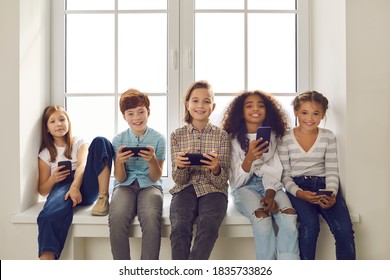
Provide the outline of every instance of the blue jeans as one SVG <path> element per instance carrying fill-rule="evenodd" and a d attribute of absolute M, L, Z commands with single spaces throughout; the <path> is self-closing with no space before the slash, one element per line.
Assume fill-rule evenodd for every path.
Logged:
<path fill-rule="evenodd" d="M 73 219 L 73 210 L 71 198 L 64 200 L 65 195 L 68 191 L 72 182 L 67 180 L 54 185 L 47 199 L 42 211 L 39 214 L 37 219 L 38 227 L 38 246 L 39 250 L 38 257 L 44 252 L 53 252 L 56 258 L 60 258 L 67 236 L 71 224 Z M 94 203 L 97 198 L 99 190 L 98 181 L 98 177 L 106 165 L 111 171 L 112 159 L 114 155 L 114 151 L 110 141 L 102 137 L 97 137 L 92 142 L 90 146 L 82 184 L 80 190 L 82 197 L 82 202 L 78 205 L 90 205 Z"/>
<path fill-rule="evenodd" d="M 297 226 L 297 214 L 285 214 L 280 211 L 293 208 L 289 199 L 285 192 L 282 190 L 277 191 L 274 198 L 278 205 L 279 212 L 272 214 L 268 217 L 264 218 L 257 218 L 254 211 L 264 207 L 260 204 L 260 200 L 265 197 L 265 191 L 261 177 L 253 175 L 246 185 L 232 191 L 235 207 L 246 217 L 251 221 L 252 225 L 256 248 L 256 255 L 257 259 L 269 260 L 282 259 L 291 259 L 295 260 L 299 259 L 298 231 Z M 277 236 L 274 230 L 273 223 L 273 219 L 278 227 L 278 231 Z"/>
<path fill-rule="evenodd" d="M 142 243 L 141 260 L 155 260 L 159 259 L 160 246 L 161 240 L 161 231 L 162 215 L 163 197 L 162 188 L 159 186 L 151 186 L 144 188 L 140 188 L 137 179 L 134 183 L 128 186 L 119 186 L 114 189 L 109 210 L 109 225 L 111 250 L 114 260 L 130 260 L 130 250 L 129 235 L 130 227 L 136 215 L 138 215 L 138 219 L 140 223 L 142 232 Z"/>
<path fill-rule="evenodd" d="M 307 260 L 311 260 L 315 259 L 316 245 L 320 229 L 319 217 L 319 213 L 328 224 L 336 242 L 336 258 L 341 260 L 354 260 L 356 257 L 353 228 L 349 213 L 345 200 L 342 195 L 341 189 L 339 189 L 336 199 L 335 205 L 328 209 L 323 209 L 318 205 L 309 203 L 290 194 L 288 194 L 291 201 L 298 214 L 300 251 L 301 259 Z M 295 183 L 304 190 L 315 192 L 320 189 L 324 189 L 326 185 L 325 177 L 307 176 L 293 177 Z"/>
<path fill-rule="evenodd" d="M 225 216 L 227 208 L 227 198 L 225 194 L 221 193 L 210 193 L 198 198 L 192 185 L 173 195 L 170 207 L 171 232 L 170 236 L 172 253 L 172 260 L 184 260 L 188 259 L 201 260 L 207 260 L 210 256 L 215 243 L 218 237 L 218 232 L 221 224 Z M 197 230 L 192 249 L 190 250 L 193 233 L 193 227 L 196 217 Z"/>

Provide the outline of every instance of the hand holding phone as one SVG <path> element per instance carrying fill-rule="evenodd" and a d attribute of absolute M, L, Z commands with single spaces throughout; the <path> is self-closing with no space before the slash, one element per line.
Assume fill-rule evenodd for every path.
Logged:
<path fill-rule="evenodd" d="M 146 147 L 124 147 L 122 150 L 122 152 L 130 151 L 131 149 L 132 153 L 134 153 L 133 157 L 140 157 L 139 152 L 143 150 L 145 151 L 149 151 L 150 150 Z"/>
<path fill-rule="evenodd" d="M 190 162 L 190 166 L 199 165 L 206 165 L 206 163 L 201 162 L 201 160 L 210 161 L 209 159 L 208 159 L 200 153 L 187 153 L 183 156 L 186 157 L 187 157 Z"/>
<path fill-rule="evenodd" d="M 264 142 L 268 142 L 269 143 L 262 148 L 264 149 L 268 147 L 269 147 L 270 140 L 271 136 L 271 127 L 269 126 L 262 126 L 264 127 L 259 127 L 257 128 L 256 139 L 257 140 L 260 138 L 262 138 L 261 142 L 258 144 L 260 145 L 264 143 Z M 264 152 L 265 153 L 269 152 L 268 151 L 268 150 Z"/>
<path fill-rule="evenodd" d="M 320 190 L 318 191 L 317 191 L 315 195 L 317 196 L 322 195 L 324 195 L 329 196 L 333 194 L 333 191 Z"/>
<path fill-rule="evenodd" d="M 72 165 L 71 161 L 67 160 L 69 161 L 62 161 L 58 162 L 58 167 L 63 167 L 59 170 L 61 171 L 65 171 L 67 170 L 72 171 Z"/>
<path fill-rule="evenodd" d="M 68 161 L 59 161 L 57 166 L 62 168 L 58 171 L 61 172 L 63 172 L 66 171 L 70 173 L 65 177 L 64 181 L 66 180 L 70 180 L 72 178 L 71 174 L 72 168 L 72 164 L 70 160 L 66 160 Z"/>

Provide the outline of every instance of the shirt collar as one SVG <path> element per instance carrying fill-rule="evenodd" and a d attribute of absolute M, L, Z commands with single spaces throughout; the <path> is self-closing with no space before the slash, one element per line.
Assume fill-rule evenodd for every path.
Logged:
<path fill-rule="evenodd" d="M 131 138 L 137 141 L 138 141 L 138 137 L 129 127 L 129 133 Z M 145 132 L 141 137 L 139 140 L 141 142 L 147 135 L 150 129 L 147 125 Z"/>
<path fill-rule="evenodd" d="M 187 128 L 189 133 L 199 132 L 201 133 L 208 132 L 212 131 L 213 127 L 213 126 L 210 121 L 206 124 L 206 126 L 201 130 L 203 131 L 197 131 L 199 130 L 195 128 L 192 124 L 193 123 L 188 124 L 188 127 Z"/>

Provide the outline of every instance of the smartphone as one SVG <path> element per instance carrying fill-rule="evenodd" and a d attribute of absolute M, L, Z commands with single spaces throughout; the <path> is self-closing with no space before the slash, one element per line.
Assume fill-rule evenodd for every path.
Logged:
<path fill-rule="evenodd" d="M 72 176 L 72 165 L 71 161 L 67 160 L 68 161 L 59 161 L 58 163 L 58 167 L 64 166 L 66 167 L 63 167 L 59 170 L 62 171 L 69 170 L 70 172 L 70 174 L 62 181 L 65 182 L 71 182 L 73 174 Z"/>
<path fill-rule="evenodd" d="M 204 154 L 196 153 L 188 153 L 183 156 L 188 158 L 191 163 L 190 165 L 192 166 L 197 165 L 205 165 L 207 164 L 200 161 L 201 160 L 211 161 L 202 155 Z"/>
<path fill-rule="evenodd" d="M 321 191 L 317 191 L 316 194 L 317 196 L 321 195 L 325 195 L 329 196 L 333 194 L 333 191 L 319 190 Z"/>
<path fill-rule="evenodd" d="M 133 157 L 140 157 L 139 152 L 143 150 L 148 151 L 150 150 L 146 147 L 124 147 L 122 150 L 122 152 L 125 152 L 130 150 L 134 153 Z"/>
<path fill-rule="evenodd" d="M 62 161 L 58 162 L 58 167 L 62 166 L 66 166 L 64 167 L 59 171 L 63 171 L 67 170 L 72 171 L 72 165 L 71 161 L 67 160 L 69 161 Z"/>
<path fill-rule="evenodd" d="M 269 126 L 265 126 L 261 127 L 258 127 L 257 129 L 256 140 L 260 138 L 264 139 L 259 143 L 259 145 L 265 142 L 266 141 L 269 143 L 265 146 L 263 148 L 269 147 L 270 140 L 271 136 L 271 127 Z M 269 151 L 267 150 L 265 153 L 266 153 Z"/>

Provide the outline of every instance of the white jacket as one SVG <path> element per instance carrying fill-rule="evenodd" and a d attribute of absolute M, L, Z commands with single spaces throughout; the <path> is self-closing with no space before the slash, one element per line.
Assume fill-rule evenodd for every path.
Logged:
<path fill-rule="evenodd" d="M 260 177 L 263 177 L 263 183 L 265 190 L 270 189 L 277 191 L 283 188 L 283 184 L 281 183 L 281 179 L 283 168 L 278 154 L 277 147 L 278 139 L 277 141 L 276 137 L 273 131 L 271 134 L 271 141 L 268 153 L 264 153 L 261 158 L 253 162 L 249 174 L 242 169 L 242 164 L 245 158 L 245 153 L 242 149 L 237 139 L 235 138 L 231 140 L 232 149 L 231 150 L 231 162 L 229 180 L 229 184 L 231 188 L 239 188 L 245 185 L 254 174 Z M 247 138 L 251 141 L 255 140 L 257 134 L 247 134 Z"/>

